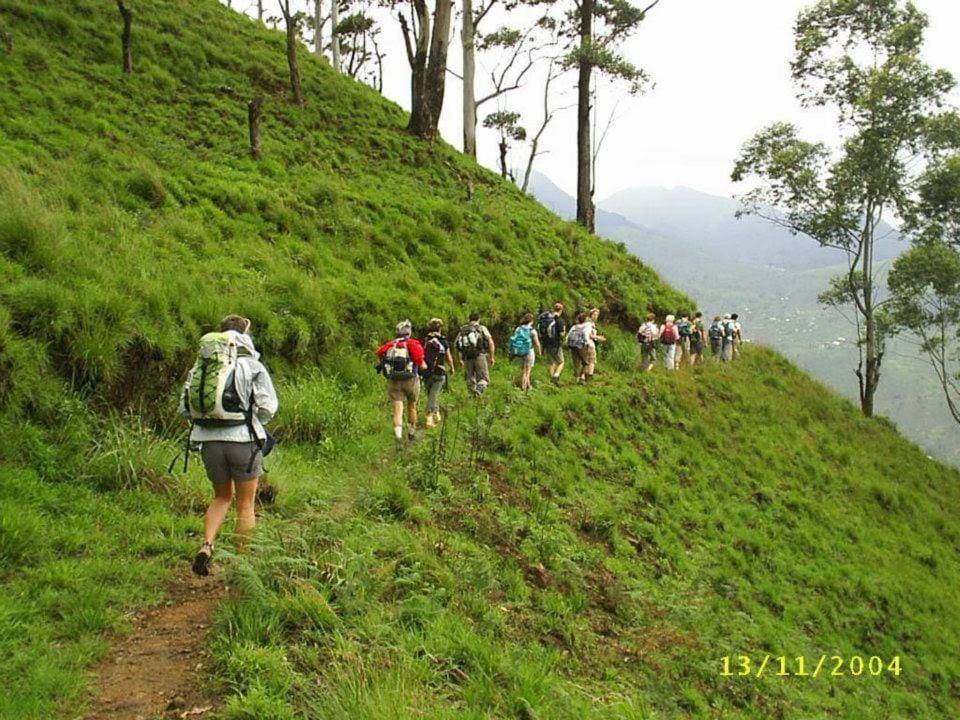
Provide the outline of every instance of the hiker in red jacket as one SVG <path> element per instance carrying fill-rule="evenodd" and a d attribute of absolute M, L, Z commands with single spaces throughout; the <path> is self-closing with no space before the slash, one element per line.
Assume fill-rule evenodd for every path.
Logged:
<path fill-rule="evenodd" d="M 393 419 L 394 433 L 398 442 L 403 440 L 403 426 L 404 402 L 407 402 L 407 415 L 408 421 L 407 436 L 412 441 L 415 437 L 418 414 L 418 401 L 420 389 L 420 371 L 427 368 L 423 346 L 418 340 L 412 337 L 412 326 L 409 320 L 404 320 L 397 325 L 395 338 L 383 344 L 376 353 L 379 359 L 378 371 L 387 379 L 387 395 L 393 406 Z"/>

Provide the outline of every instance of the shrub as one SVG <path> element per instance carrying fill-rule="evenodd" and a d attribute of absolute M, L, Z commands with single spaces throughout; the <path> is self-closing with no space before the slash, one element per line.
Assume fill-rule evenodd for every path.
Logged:
<path fill-rule="evenodd" d="M 357 399 L 357 390 L 355 386 L 344 387 L 336 376 L 325 375 L 315 371 L 289 384 L 282 385 L 279 390 L 283 407 L 272 429 L 284 441 L 308 443 L 323 453 L 333 452 L 344 443 L 356 438 L 359 431 L 359 414 L 356 407 Z"/>
<path fill-rule="evenodd" d="M 84 479 L 103 489 L 126 490 L 147 486 L 156 489 L 162 489 L 170 483 L 164 473 L 166 464 L 175 453 L 173 446 L 161 440 L 135 416 L 124 416 L 112 414 L 92 426 L 89 449 L 81 472 Z"/>
<path fill-rule="evenodd" d="M 133 195 L 145 201 L 149 207 L 156 209 L 161 207 L 166 203 L 167 193 L 163 184 L 157 175 L 141 167 L 132 173 L 127 180 L 126 187 Z"/>

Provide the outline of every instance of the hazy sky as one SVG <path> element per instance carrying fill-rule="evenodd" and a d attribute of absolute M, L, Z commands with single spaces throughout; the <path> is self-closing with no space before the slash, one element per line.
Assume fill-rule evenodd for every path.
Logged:
<path fill-rule="evenodd" d="M 729 178 L 732 163 L 742 143 L 761 127 L 777 119 L 798 123 L 810 139 L 831 142 L 837 134 L 830 115 L 800 110 L 789 75 L 789 61 L 792 54 L 792 26 L 799 9 L 812 4 L 809 0 L 662 0 L 624 49 L 627 58 L 647 71 L 656 86 L 641 97 L 622 97 L 598 163 L 598 199 L 630 186 L 685 186 L 725 196 L 736 191 Z M 932 64 L 943 66 L 960 77 L 960 46 L 956 34 L 960 26 L 960 3 L 956 0 L 916 0 L 916 4 L 930 16 L 925 57 Z M 542 143 L 549 152 L 539 158 L 536 167 L 569 192 L 575 185 L 575 115 L 571 109 L 556 117 Z M 409 104 L 409 74 L 398 25 L 387 22 L 383 31 L 388 51 L 384 94 L 408 108 Z M 531 130 L 539 124 L 542 102 L 541 79 L 533 75 L 525 87 L 505 97 L 504 106 L 522 113 L 526 126 Z M 460 81 L 449 75 L 441 131 L 448 142 L 461 146 Z M 479 144 L 481 162 L 491 167 L 496 165 L 496 136 L 482 129 Z M 599 103 L 601 119 L 605 118 L 620 94 L 603 87 Z M 460 72 L 459 27 L 447 63 L 453 71 Z M 488 31 L 510 19 L 502 15 L 485 21 Z M 555 102 L 567 105 L 573 98 L 568 94 Z M 516 159 L 526 158 L 526 148 L 518 148 Z M 481 117 L 497 108 L 489 105 L 481 109 Z"/>

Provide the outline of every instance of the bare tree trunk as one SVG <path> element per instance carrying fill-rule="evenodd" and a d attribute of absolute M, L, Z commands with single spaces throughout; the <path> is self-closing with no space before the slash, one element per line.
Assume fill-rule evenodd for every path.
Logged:
<path fill-rule="evenodd" d="M 14 35 L 10 32 L 4 32 L 2 35 L 4 44 L 7 54 L 13 54 L 14 48 Z"/>
<path fill-rule="evenodd" d="M 302 88 L 300 72 L 297 56 L 297 22 L 290 8 L 289 0 L 283 0 L 280 4 L 286 27 L 286 49 L 290 78 L 291 88 L 295 102 L 300 108 L 304 107 L 304 98 Z"/>
<path fill-rule="evenodd" d="M 122 46 L 123 58 L 123 70 L 125 74 L 130 74 L 133 72 L 132 51 L 131 45 L 132 35 L 132 14 L 131 9 L 127 8 L 123 0 L 117 0 L 117 5 L 123 20 Z"/>
<path fill-rule="evenodd" d="M 453 4 L 452 0 L 437 0 L 432 32 L 427 0 L 411 0 L 416 14 L 416 27 L 412 30 L 402 12 L 399 17 L 404 38 L 406 51 L 411 70 L 411 112 L 407 130 L 412 134 L 425 139 L 436 137 L 444 96 L 447 55 Z"/>
<path fill-rule="evenodd" d="M 257 18 L 259 22 L 263 22 L 264 13 L 263 0 L 257 0 Z"/>
<path fill-rule="evenodd" d="M 594 0 L 582 0 L 580 8 L 580 55 L 578 61 L 578 107 L 577 130 L 577 222 L 591 233 L 595 231 L 595 211 L 591 188 L 592 178 L 591 111 L 591 83 L 593 66 L 591 57 L 592 33 L 592 22 L 594 11 Z"/>
<path fill-rule="evenodd" d="M 555 77 L 554 72 L 555 64 L 555 60 L 551 59 L 548 67 L 548 71 L 544 86 L 543 110 L 544 112 L 541 124 L 531 141 L 530 152 L 525 171 L 521 190 L 525 193 L 527 192 L 535 160 L 539 152 L 539 145 L 541 137 L 546 130 L 554 115 L 554 111 L 550 110 L 550 87 Z"/>
<path fill-rule="evenodd" d="M 462 0 L 462 26 L 461 37 L 463 57 L 463 99 L 462 104 L 463 126 L 463 150 L 466 155 L 476 158 L 477 111 L 475 93 L 475 75 L 476 71 L 475 58 L 475 42 L 476 29 L 474 23 L 473 5 L 472 0 Z"/>
<path fill-rule="evenodd" d="M 323 46 L 321 29 L 322 21 L 322 0 L 314 0 L 314 54 L 317 56 L 323 56 Z"/>
<path fill-rule="evenodd" d="M 382 96 L 383 92 L 383 67 L 384 53 L 381 51 L 376 39 L 376 35 L 371 35 L 371 40 L 374 47 L 374 53 L 376 57 L 378 70 L 376 89 Z"/>
<path fill-rule="evenodd" d="M 868 218 L 870 226 L 864 243 L 862 263 L 863 267 L 864 318 L 865 322 L 865 365 L 861 393 L 861 410 L 866 417 L 873 417 L 875 409 L 875 397 L 880 377 L 880 367 L 882 356 L 875 309 L 873 299 L 873 264 L 874 226 L 872 218 Z"/>
<path fill-rule="evenodd" d="M 508 147 L 505 138 L 501 137 L 499 145 L 499 158 L 501 174 L 501 177 L 505 179 L 508 177 L 507 160 L 507 155 Z"/>
<path fill-rule="evenodd" d="M 416 14 L 416 29 L 410 28 L 402 12 L 399 17 L 404 36 L 407 55 L 411 70 L 411 112 L 407 130 L 413 134 L 422 135 L 425 128 L 429 127 L 428 106 L 426 98 L 426 71 L 431 25 L 426 0 L 411 0 Z"/>
<path fill-rule="evenodd" d="M 250 148 L 252 157 L 256 160 L 262 160 L 262 147 L 260 131 L 260 127 L 262 119 L 262 109 L 264 102 L 264 96 L 258 95 L 248 104 L 248 119 Z"/>
<path fill-rule="evenodd" d="M 331 42 L 332 66 L 337 72 L 341 72 L 341 52 L 339 36 L 336 32 L 337 25 L 339 24 L 339 0 L 331 0 Z"/>
<path fill-rule="evenodd" d="M 429 105 L 430 125 L 427 137 L 436 136 L 444 100 L 448 50 L 451 33 L 450 31 L 454 5 L 453 0 L 436 0 L 436 7 L 433 32 L 427 69 L 427 83 L 426 88 Z"/>

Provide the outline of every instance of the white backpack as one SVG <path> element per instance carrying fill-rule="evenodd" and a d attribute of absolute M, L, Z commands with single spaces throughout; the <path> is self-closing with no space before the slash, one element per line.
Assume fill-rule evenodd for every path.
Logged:
<path fill-rule="evenodd" d="M 204 335 L 200 340 L 197 360 L 188 375 L 184 390 L 184 404 L 191 419 L 198 425 L 208 427 L 224 427 L 244 425 L 250 420 L 235 386 L 237 360 L 242 355 L 248 355 L 246 349 L 239 345 L 233 332 L 215 332 Z"/>

